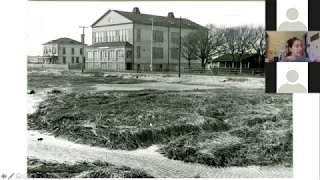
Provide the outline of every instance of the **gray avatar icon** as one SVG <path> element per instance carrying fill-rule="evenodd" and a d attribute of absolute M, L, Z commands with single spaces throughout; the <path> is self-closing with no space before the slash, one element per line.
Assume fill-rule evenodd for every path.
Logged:
<path fill-rule="evenodd" d="M 293 22 L 285 21 L 287 22 L 283 22 L 278 28 L 278 31 L 307 31 L 307 28 L 302 22 L 298 21 Z M 291 8 L 287 10 L 286 15 L 289 20 L 293 21 L 297 19 L 299 17 L 299 13 L 297 9 L 295 8 Z"/>
<path fill-rule="evenodd" d="M 307 89 L 302 85 L 298 83 L 294 83 L 298 80 L 299 76 L 298 72 L 294 70 L 291 70 L 287 72 L 286 77 L 289 83 L 287 83 L 283 85 L 278 89 L 278 93 L 307 93 Z"/>

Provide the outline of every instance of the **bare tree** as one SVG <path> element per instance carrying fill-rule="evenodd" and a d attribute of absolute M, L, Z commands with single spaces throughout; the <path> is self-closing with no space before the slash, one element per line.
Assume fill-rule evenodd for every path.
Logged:
<path fill-rule="evenodd" d="M 188 66 L 190 69 L 191 65 L 191 61 L 195 61 L 200 59 L 196 57 L 195 52 L 195 46 L 193 36 L 189 35 L 186 36 L 181 38 L 181 57 L 187 60 L 188 62 Z M 174 53 L 179 53 L 179 48 L 174 48 L 172 49 Z M 179 42 L 175 42 L 176 47 L 179 46 Z"/>
<path fill-rule="evenodd" d="M 224 46 L 224 50 L 225 54 L 230 54 L 232 58 L 233 62 L 236 62 L 238 66 L 246 56 L 251 52 L 253 47 L 251 46 L 257 41 L 255 28 L 251 26 L 246 25 L 244 26 L 230 27 L 225 29 L 223 36 L 223 38 L 225 42 Z"/>
<path fill-rule="evenodd" d="M 205 28 L 201 29 L 196 32 L 193 32 L 182 38 L 182 55 L 188 58 L 194 59 L 192 57 L 192 56 L 196 57 L 196 58 L 201 60 L 201 67 L 204 69 L 206 65 L 211 58 L 220 54 L 222 50 L 222 46 L 224 42 L 222 38 L 221 37 L 223 33 L 223 28 L 210 24 Z"/>
<path fill-rule="evenodd" d="M 261 66 L 261 62 L 265 60 L 263 58 L 265 53 L 266 47 L 265 49 L 266 39 L 265 28 L 263 26 L 259 26 L 254 28 L 254 33 L 256 38 L 255 41 L 252 42 L 252 52 L 257 54 L 258 58 L 258 64 L 260 68 Z"/>

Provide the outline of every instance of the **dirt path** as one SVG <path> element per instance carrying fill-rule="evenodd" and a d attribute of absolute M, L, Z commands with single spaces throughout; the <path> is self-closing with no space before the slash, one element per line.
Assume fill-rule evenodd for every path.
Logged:
<path fill-rule="evenodd" d="M 113 164 L 117 166 L 126 166 L 138 169 L 142 169 L 152 176 L 159 178 L 165 178 L 169 177 L 176 178 L 189 178 L 198 175 L 204 178 L 247 178 L 270 177 L 278 178 L 282 177 L 292 177 L 292 168 L 268 167 L 249 167 L 239 168 L 235 167 L 227 168 L 214 168 L 198 164 L 185 163 L 180 161 L 171 160 L 159 154 L 155 151 L 157 147 L 152 145 L 149 149 L 133 151 L 115 150 L 108 150 L 103 148 L 93 147 L 86 145 L 76 144 L 67 140 L 59 139 L 47 134 L 46 135 L 35 131 L 29 131 L 28 136 L 28 156 L 42 160 L 53 161 L 60 163 L 75 163 L 78 161 L 87 161 L 91 162 L 96 161 L 105 161 Z M 39 137 L 43 138 L 43 141 L 36 141 Z"/>
<path fill-rule="evenodd" d="M 278 167 L 242 167 L 220 168 L 215 168 L 204 165 L 198 164 L 184 163 L 186 162 L 172 160 L 165 157 L 156 152 L 157 147 L 152 145 L 149 149 L 144 149 L 134 151 L 114 150 L 110 150 L 103 148 L 93 147 L 86 145 L 77 144 L 63 139 L 56 138 L 46 133 L 42 133 L 35 131 L 28 131 L 28 157 L 33 157 L 42 160 L 55 161 L 61 163 L 74 163 L 78 161 L 105 161 L 113 164 L 117 166 L 126 166 L 137 169 L 142 169 L 147 173 L 157 178 L 189 178 L 198 175 L 202 178 L 257 178 L 261 177 L 268 178 L 291 178 L 293 174 L 292 168 Z M 28 113 L 33 113 L 38 103 L 45 98 L 45 92 L 34 95 L 28 95 Z M 44 141 L 37 141 L 38 137 L 42 137 Z"/>

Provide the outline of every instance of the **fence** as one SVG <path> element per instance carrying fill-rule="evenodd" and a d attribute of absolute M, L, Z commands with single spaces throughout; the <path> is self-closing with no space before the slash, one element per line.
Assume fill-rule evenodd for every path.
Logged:
<path fill-rule="evenodd" d="M 264 68 L 241 68 L 243 69 L 237 68 L 221 68 L 215 67 L 211 69 L 204 69 L 200 67 L 195 68 L 195 67 L 192 68 L 180 67 L 180 70 L 181 74 L 195 74 L 216 75 L 264 75 Z M 87 63 L 84 65 L 86 65 L 85 69 L 88 71 L 104 71 L 125 72 L 137 72 L 137 70 L 125 70 L 123 66 L 118 66 L 115 64 L 109 64 L 109 66 L 105 63 L 100 64 L 96 63 Z M 68 69 L 81 69 L 81 63 L 77 64 L 28 64 L 28 67 L 37 68 L 47 68 Z M 150 69 L 139 70 L 139 73 L 167 73 L 169 74 L 172 73 L 177 73 L 179 69 L 178 67 L 169 70 L 165 69 L 155 69 L 154 68 L 152 72 L 150 72 Z M 109 68 L 113 66 L 116 66 L 112 68 Z"/>
<path fill-rule="evenodd" d="M 220 75 L 232 74 L 236 74 L 240 75 L 243 74 L 248 75 L 252 74 L 250 75 L 260 74 L 264 74 L 264 68 L 218 68 L 214 67 L 216 68 L 211 69 L 211 73 L 214 74 L 218 75 L 222 74 Z"/>
<path fill-rule="evenodd" d="M 49 68 L 64 69 L 69 69 L 69 65 L 65 64 L 28 64 L 28 67 L 35 68 Z"/>

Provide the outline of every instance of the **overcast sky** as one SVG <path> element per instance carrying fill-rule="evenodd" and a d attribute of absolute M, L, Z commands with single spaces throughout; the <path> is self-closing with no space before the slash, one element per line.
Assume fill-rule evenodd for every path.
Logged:
<path fill-rule="evenodd" d="M 227 1 L 223 2 L 211 1 L 197 2 L 199 1 L 179 2 L 105 2 L 33 2 L 29 1 L 27 5 L 27 23 L 28 55 L 42 55 L 42 44 L 51 40 L 63 37 L 71 38 L 80 41 L 82 30 L 78 27 L 82 25 L 90 27 L 97 19 L 110 9 L 125 11 L 131 12 L 134 7 L 139 7 L 141 13 L 148 14 L 167 16 L 168 12 L 173 12 L 176 17 L 180 17 L 187 18 L 199 24 L 204 26 L 211 23 L 218 25 L 222 25 L 231 26 L 247 24 L 258 25 L 265 25 L 265 2 L 261 1 L 251 2 L 247 1 L 241 2 L 233 2 Z M 86 36 L 85 40 L 87 44 L 91 44 L 91 27 L 85 30 Z"/>

